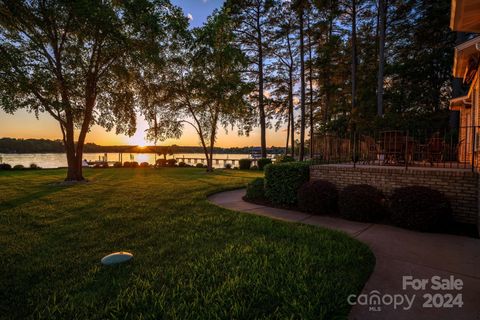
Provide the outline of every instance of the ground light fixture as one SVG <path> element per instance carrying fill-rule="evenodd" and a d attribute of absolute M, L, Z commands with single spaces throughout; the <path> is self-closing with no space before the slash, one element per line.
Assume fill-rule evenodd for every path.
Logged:
<path fill-rule="evenodd" d="M 105 256 L 101 259 L 101 263 L 104 265 L 111 265 L 123 263 L 128 261 L 132 259 L 134 255 L 128 252 L 116 252 Z"/>

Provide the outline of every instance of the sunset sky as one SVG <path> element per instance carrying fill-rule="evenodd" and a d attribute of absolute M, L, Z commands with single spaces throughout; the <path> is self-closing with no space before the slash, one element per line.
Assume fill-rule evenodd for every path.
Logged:
<path fill-rule="evenodd" d="M 60 139 L 61 135 L 60 127 L 56 121 L 47 114 L 40 114 L 38 121 L 34 115 L 23 110 L 18 111 L 13 115 L 7 114 L 0 110 L 0 137 Z M 144 139 L 147 127 L 146 123 L 140 116 L 137 121 L 137 131 L 133 137 L 129 137 L 122 135 L 117 135 L 113 132 L 107 132 L 101 127 L 95 126 L 87 136 L 87 142 L 93 142 L 100 145 L 120 145 L 124 144 L 139 145 L 152 144 Z M 192 27 L 201 26 L 214 9 L 220 7 L 223 2 L 222 0 L 170 0 L 176 5 L 182 7 L 186 15 L 191 18 Z M 230 129 L 227 135 L 223 129 L 219 131 L 217 146 L 222 147 L 253 146 L 260 146 L 260 134 L 258 128 L 251 133 L 249 137 L 241 136 L 237 136 L 236 130 L 231 131 Z M 194 146 L 199 144 L 197 135 L 192 128 L 186 127 L 183 136 L 178 140 L 168 140 L 158 144 L 167 145 L 173 144 Z M 286 129 L 284 128 L 278 131 L 270 130 L 267 133 L 267 146 L 283 146 L 285 143 L 286 133 Z"/>

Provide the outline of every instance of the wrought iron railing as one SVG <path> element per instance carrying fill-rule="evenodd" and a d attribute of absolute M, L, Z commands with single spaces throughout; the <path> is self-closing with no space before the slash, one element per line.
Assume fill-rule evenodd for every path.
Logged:
<path fill-rule="evenodd" d="M 433 130 L 429 129 L 415 130 L 358 131 L 342 133 L 324 133 L 315 135 L 313 141 L 313 149 L 312 162 L 318 164 L 339 163 L 356 165 L 371 165 L 413 167 L 425 167 L 473 169 L 480 167 L 480 127 L 476 126 L 460 127 L 455 130 Z"/>

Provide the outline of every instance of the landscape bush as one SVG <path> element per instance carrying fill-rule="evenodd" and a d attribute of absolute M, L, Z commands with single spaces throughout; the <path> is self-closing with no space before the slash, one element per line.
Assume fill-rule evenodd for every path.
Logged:
<path fill-rule="evenodd" d="M 204 163 L 198 163 L 194 166 L 197 168 L 204 168 L 206 167 L 202 164 Z"/>
<path fill-rule="evenodd" d="M 161 159 L 157 159 L 156 162 L 156 166 L 159 167 L 165 167 L 167 164 L 167 160 L 162 158 Z"/>
<path fill-rule="evenodd" d="M 252 162 L 252 160 L 250 159 L 240 159 L 239 162 L 239 168 L 242 170 L 246 170 L 250 169 Z"/>
<path fill-rule="evenodd" d="M 182 161 L 178 163 L 178 167 L 188 167 L 188 165 L 184 162 Z"/>
<path fill-rule="evenodd" d="M 10 164 L 5 163 L 1 163 L 0 166 L 0 170 L 11 170 L 12 168 Z"/>
<path fill-rule="evenodd" d="M 22 170 L 26 168 L 22 165 L 20 164 L 19 164 L 17 165 L 16 165 L 12 168 L 15 170 Z"/>
<path fill-rule="evenodd" d="M 259 170 L 264 170 L 265 166 L 267 166 L 267 165 L 272 163 L 272 160 L 269 158 L 262 158 L 257 160 L 257 165 Z"/>
<path fill-rule="evenodd" d="M 292 156 L 286 155 L 281 155 L 277 157 L 276 160 L 277 163 L 292 162 L 296 161 L 295 160 Z"/>
<path fill-rule="evenodd" d="M 35 163 L 31 163 L 29 167 L 31 168 L 29 169 L 35 170 L 40 169 L 42 168 Z"/>
<path fill-rule="evenodd" d="M 149 163 L 147 162 L 141 162 L 139 166 L 143 168 L 145 168 L 149 167 Z"/>
<path fill-rule="evenodd" d="M 132 168 L 136 168 L 139 167 L 139 163 L 136 161 L 131 162 L 130 164 Z"/>
<path fill-rule="evenodd" d="M 335 214 L 337 211 L 338 191 L 335 185 L 325 180 L 314 180 L 303 183 L 297 192 L 298 204 L 299 209 L 302 211 L 315 214 Z"/>
<path fill-rule="evenodd" d="M 113 167 L 117 168 L 121 168 L 122 167 L 122 163 L 120 162 L 115 162 L 113 165 Z"/>
<path fill-rule="evenodd" d="M 350 185 L 346 187 L 340 192 L 338 204 L 340 216 L 346 219 L 364 222 L 377 222 L 383 220 L 387 217 L 387 211 L 385 205 L 385 196 L 381 191 L 370 185 L 361 184 L 357 185 Z"/>
<path fill-rule="evenodd" d="M 174 167 L 176 165 L 177 161 L 176 159 L 168 159 L 166 162 L 166 166 L 170 167 Z"/>
<path fill-rule="evenodd" d="M 123 167 L 127 167 L 125 168 L 131 167 L 131 162 L 126 161 L 125 163 L 124 161 Z"/>
<path fill-rule="evenodd" d="M 228 163 L 227 162 L 224 166 L 225 169 L 232 169 L 232 164 Z"/>
<path fill-rule="evenodd" d="M 265 169 L 265 195 L 271 202 L 275 204 L 292 205 L 297 203 L 297 192 L 301 185 L 309 180 L 309 165 L 301 162 L 289 162 L 285 163 L 281 163 L 268 165 Z"/>
<path fill-rule="evenodd" d="M 441 192 L 427 187 L 419 186 L 412 186 L 395 189 L 390 199 L 391 218 L 393 223 L 398 226 L 409 229 L 421 231 L 443 231 L 452 220 L 452 214 L 449 201 Z"/>
<path fill-rule="evenodd" d="M 246 193 L 245 198 L 247 200 L 264 200 L 265 198 L 265 188 L 264 186 L 265 182 L 264 178 L 256 178 L 247 185 Z"/>

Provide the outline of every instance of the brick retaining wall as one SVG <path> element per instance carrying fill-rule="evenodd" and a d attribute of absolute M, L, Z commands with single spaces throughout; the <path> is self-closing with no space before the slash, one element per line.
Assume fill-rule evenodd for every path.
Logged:
<path fill-rule="evenodd" d="M 419 185 L 429 187 L 443 192 L 449 199 L 451 203 L 455 220 L 460 222 L 476 224 L 479 219 L 479 174 L 468 171 L 451 169 L 413 168 L 406 170 L 400 167 L 360 166 L 354 168 L 350 165 L 312 165 L 310 171 L 310 178 L 314 180 L 319 179 L 327 180 L 335 184 L 340 190 L 346 186 L 352 184 L 368 184 L 377 187 L 387 195 L 391 194 L 392 190 L 399 187 L 415 185 Z"/>

